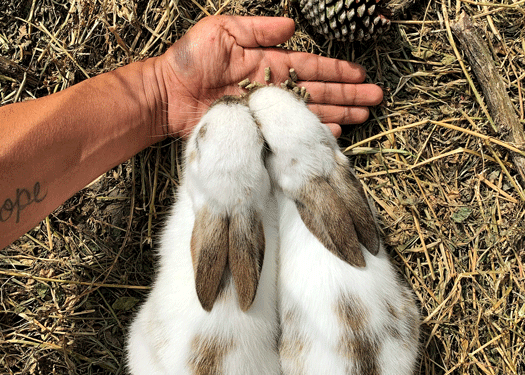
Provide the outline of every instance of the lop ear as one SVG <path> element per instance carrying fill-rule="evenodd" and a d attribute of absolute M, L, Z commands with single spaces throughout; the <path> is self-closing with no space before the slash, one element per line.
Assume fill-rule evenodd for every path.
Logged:
<path fill-rule="evenodd" d="M 380 246 L 380 237 L 378 228 L 376 224 L 375 218 L 368 201 L 361 183 L 351 170 L 347 160 L 345 156 L 343 161 L 338 160 L 336 168 L 328 180 L 330 185 L 334 189 L 345 205 L 347 210 L 353 221 L 356 233 L 359 240 L 371 254 L 375 255 L 379 252 Z"/>
<path fill-rule="evenodd" d="M 264 258 L 265 242 L 262 220 L 255 210 L 250 209 L 243 212 L 238 211 L 233 213 L 230 219 L 229 228 L 229 251 L 228 260 L 229 266 L 237 292 L 241 310 L 245 312 L 250 308 L 255 298 Z"/>
<path fill-rule="evenodd" d="M 209 212 L 208 207 L 204 207 L 197 212 L 191 239 L 191 250 L 192 258 L 195 274 L 195 283 L 197 295 L 203 309 L 209 312 L 217 298 L 220 291 L 221 281 L 227 264 L 228 256 L 228 218 L 225 216 L 215 215 Z"/>
<path fill-rule="evenodd" d="M 317 177 L 308 182 L 295 199 L 296 206 L 305 225 L 327 249 L 352 266 L 361 267 L 367 266 L 361 249 L 360 243 L 373 255 L 377 255 L 380 248 L 380 241 L 379 232 L 372 212 L 362 186 L 360 182 L 351 170 L 347 158 L 342 155 L 340 159 L 336 159 L 337 165 L 328 178 Z"/>
<path fill-rule="evenodd" d="M 325 178 L 317 177 L 307 183 L 305 187 L 301 190 L 295 200 L 296 207 L 305 225 L 316 238 L 330 251 L 344 261 L 353 266 L 360 267 L 367 266 L 361 250 L 353 219 L 348 211 L 347 206 Z"/>

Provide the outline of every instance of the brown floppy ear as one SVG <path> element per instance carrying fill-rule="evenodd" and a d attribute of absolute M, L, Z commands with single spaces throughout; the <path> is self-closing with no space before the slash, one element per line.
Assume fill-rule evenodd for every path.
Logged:
<path fill-rule="evenodd" d="M 221 281 L 227 264 L 228 254 L 228 218 L 225 216 L 215 215 L 209 212 L 208 207 L 204 207 L 197 212 L 191 239 L 191 250 L 193 265 L 195 273 L 195 283 L 197 295 L 203 309 L 209 312 L 212 308 L 220 291 Z"/>
<path fill-rule="evenodd" d="M 353 266 L 360 267 L 367 266 L 362 253 L 356 232 L 353 219 L 348 211 L 347 206 L 325 178 L 317 177 L 308 182 L 304 188 L 300 191 L 295 200 L 296 207 L 305 225 L 316 238 L 330 251 L 344 261 Z"/>
<path fill-rule="evenodd" d="M 228 260 L 229 266 L 237 292 L 241 310 L 245 312 L 251 307 L 255 297 L 263 263 L 265 246 L 265 241 L 262 220 L 255 210 L 250 209 L 244 212 L 234 212 L 230 218 L 229 233 L 229 251 Z"/>
<path fill-rule="evenodd" d="M 352 219 L 359 240 L 371 254 L 375 255 L 379 252 L 380 246 L 380 237 L 378 228 L 376 224 L 375 219 L 361 183 L 355 175 L 351 171 L 347 160 L 343 161 L 337 161 L 337 166 L 328 180 L 330 184 L 344 203 Z"/>

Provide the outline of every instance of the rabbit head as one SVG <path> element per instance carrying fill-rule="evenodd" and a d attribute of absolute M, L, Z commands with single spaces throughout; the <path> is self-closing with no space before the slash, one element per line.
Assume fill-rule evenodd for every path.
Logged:
<path fill-rule="evenodd" d="M 292 92 L 276 87 L 264 87 L 251 92 L 248 97 L 248 105 L 261 129 L 269 148 L 266 164 L 272 180 L 285 195 L 294 201 L 305 225 L 325 247 L 341 259 L 354 266 L 364 267 L 366 263 L 359 244 L 362 243 L 370 253 L 376 255 L 380 247 L 379 232 L 362 186 L 353 173 L 347 159 L 340 151 L 335 138 L 330 131 L 308 108 L 305 102 Z"/>
<path fill-rule="evenodd" d="M 241 309 L 245 311 L 249 309 L 255 297 L 264 256 L 265 242 L 261 214 L 265 207 L 266 200 L 270 192 L 270 180 L 263 161 L 265 146 L 262 134 L 243 99 L 226 95 L 214 103 L 200 121 L 189 138 L 185 152 L 185 181 L 194 206 L 195 220 L 191 241 L 191 251 L 195 276 L 196 291 L 201 305 L 205 310 L 210 311 L 219 295 L 226 269 L 231 272 Z"/>

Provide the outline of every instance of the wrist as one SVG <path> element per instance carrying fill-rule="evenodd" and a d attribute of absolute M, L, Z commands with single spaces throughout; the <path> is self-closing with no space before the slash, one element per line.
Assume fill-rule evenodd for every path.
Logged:
<path fill-rule="evenodd" d="M 193 89 L 192 80 L 196 79 L 196 72 L 189 67 L 181 67 L 177 64 L 177 60 L 174 56 L 187 53 L 186 47 L 181 46 L 181 40 L 178 40 L 167 52 L 162 55 L 157 57 L 158 73 L 157 78 L 159 86 L 162 90 L 164 97 L 164 116 L 165 121 L 162 125 L 162 131 L 165 136 L 172 136 L 186 138 L 198 121 L 203 112 L 202 106 L 207 108 L 207 104 L 200 102 L 196 99 L 196 94 Z"/>
<path fill-rule="evenodd" d="M 168 98 L 162 61 L 160 57 L 153 57 L 141 62 L 139 62 L 142 76 L 141 85 L 141 92 L 139 96 L 140 116 L 144 124 L 148 127 L 147 131 L 151 140 L 152 144 L 165 139 L 169 133 L 167 128 L 168 120 Z"/>

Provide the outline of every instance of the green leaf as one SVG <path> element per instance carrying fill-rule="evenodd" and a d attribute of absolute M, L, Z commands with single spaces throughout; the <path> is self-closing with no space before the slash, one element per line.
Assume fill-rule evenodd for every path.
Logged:
<path fill-rule="evenodd" d="M 45 284 L 39 283 L 35 286 L 35 289 L 40 298 L 45 298 L 49 291 L 49 289 Z"/>
<path fill-rule="evenodd" d="M 467 219 L 471 214 L 472 213 L 472 209 L 468 207 L 460 207 L 456 212 L 452 214 L 452 220 L 457 223 L 461 223 Z"/>
<path fill-rule="evenodd" d="M 124 296 L 119 298 L 112 304 L 112 308 L 115 310 L 126 311 L 131 310 L 138 302 L 140 300 L 134 297 L 128 297 Z"/>
<path fill-rule="evenodd" d="M 450 65 L 458 60 L 457 59 L 455 56 L 451 55 L 446 55 L 441 59 L 441 63 L 445 65 L 446 66 Z"/>

